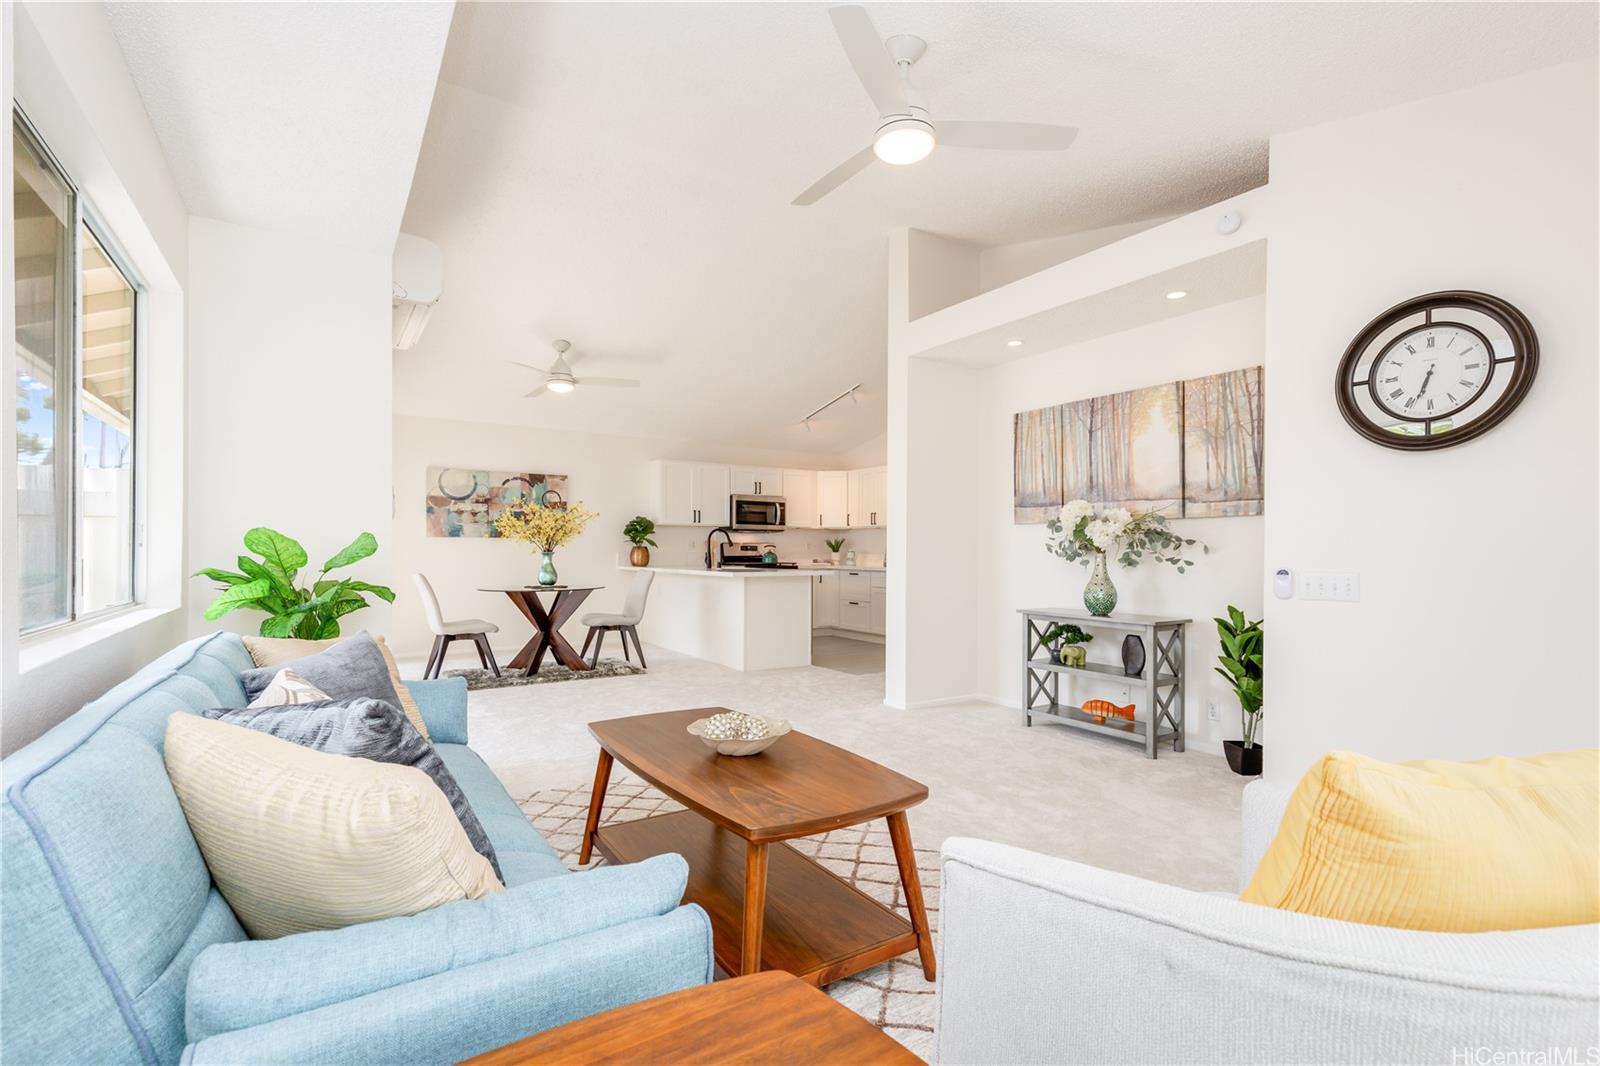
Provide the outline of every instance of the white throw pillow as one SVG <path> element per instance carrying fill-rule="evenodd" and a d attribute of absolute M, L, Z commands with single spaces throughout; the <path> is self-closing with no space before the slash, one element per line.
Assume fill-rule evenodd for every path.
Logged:
<path fill-rule="evenodd" d="M 253 708 L 305 704 L 327 700 L 331 698 L 293 670 L 287 668 L 278 672 L 257 698 L 249 703 L 248 707 Z"/>
<path fill-rule="evenodd" d="M 417 913 L 450 901 L 479 898 L 503 890 L 489 862 L 474 849 L 444 794 L 424 772 L 413 767 L 315 751 L 257 731 L 179 711 L 168 718 L 164 760 L 177 797 L 218 888 L 252 938 L 269 938 Z"/>

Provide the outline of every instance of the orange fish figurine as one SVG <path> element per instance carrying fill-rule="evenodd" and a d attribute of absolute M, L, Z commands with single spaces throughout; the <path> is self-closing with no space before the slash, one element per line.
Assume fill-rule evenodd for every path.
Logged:
<path fill-rule="evenodd" d="M 1082 707 L 1083 712 L 1094 717 L 1097 723 L 1103 724 L 1107 718 L 1113 716 L 1126 719 L 1130 721 L 1134 720 L 1135 704 L 1124 706 L 1118 706 L 1105 699 L 1092 699 L 1085 702 Z"/>

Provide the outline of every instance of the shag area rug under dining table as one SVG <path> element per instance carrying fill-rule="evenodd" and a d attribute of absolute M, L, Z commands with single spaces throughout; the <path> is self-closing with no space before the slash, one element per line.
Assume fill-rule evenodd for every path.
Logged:
<path fill-rule="evenodd" d="M 926 1061 L 932 1057 L 936 985 L 924 979 L 915 950 L 826 986 L 828 994 L 875 1025 Z M 788 842 L 845 880 L 909 920 L 890 839 L 884 822 L 879 821 Z M 519 801 L 520 808 L 570 868 L 576 869 L 590 798 L 589 785 L 543 789 Z M 601 823 L 610 824 L 682 810 L 682 806 L 631 774 L 615 775 L 607 791 Z M 918 848 L 916 854 L 930 928 L 937 938 L 939 919 L 940 877 L 937 851 Z"/>

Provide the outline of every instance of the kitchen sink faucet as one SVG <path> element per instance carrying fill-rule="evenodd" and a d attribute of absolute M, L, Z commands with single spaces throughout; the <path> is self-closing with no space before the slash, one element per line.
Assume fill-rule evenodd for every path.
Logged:
<path fill-rule="evenodd" d="M 708 532 L 704 561 L 706 570 L 717 569 L 714 555 L 712 551 L 712 538 L 718 533 L 722 533 L 728 544 L 732 545 L 731 531 L 729 527 L 717 527 Z"/>

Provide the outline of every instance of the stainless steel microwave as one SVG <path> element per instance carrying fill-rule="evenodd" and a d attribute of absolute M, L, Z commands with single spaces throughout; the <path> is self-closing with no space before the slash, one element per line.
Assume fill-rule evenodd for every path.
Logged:
<path fill-rule="evenodd" d="M 730 513 L 729 526 L 736 531 L 782 531 L 786 526 L 786 500 L 781 496 L 747 495 L 734 494 L 730 498 Z"/>

